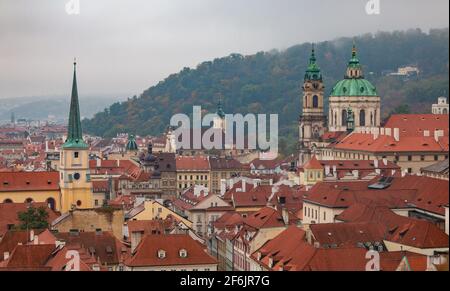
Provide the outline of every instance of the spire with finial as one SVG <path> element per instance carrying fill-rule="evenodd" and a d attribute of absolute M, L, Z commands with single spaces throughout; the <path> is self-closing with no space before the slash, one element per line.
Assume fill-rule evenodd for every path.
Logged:
<path fill-rule="evenodd" d="M 319 67 L 317 64 L 317 59 L 315 53 L 315 44 L 313 43 L 312 45 L 311 54 L 308 67 L 306 71 L 305 77 L 305 81 L 310 80 L 317 80 L 321 81 L 322 79 L 322 75 Z"/>
<path fill-rule="evenodd" d="M 87 148 L 88 146 L 83 140 L 83 136 L 82 132 L 80 111 L 79 106 L 78 92 L 77 88 L 76 67 L 77 65 L 76 58 L 74 58 L 74 69 L 72 89 L 70 109 L 69 117 L 68 130 L 67 138 L 63 148 L 67 149 L 68 148 Z"/>

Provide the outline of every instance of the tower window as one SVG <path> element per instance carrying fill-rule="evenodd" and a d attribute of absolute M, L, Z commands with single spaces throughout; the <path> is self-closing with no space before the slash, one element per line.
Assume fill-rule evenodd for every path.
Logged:
<path fill-rule="evenodd" d="M 317 95 L 314 95 L 313 98 L 313 108 L 318 108 L 319 106 L 319 99 Z"/>
<path fill-rule="evenodd" d="M 366 114 L 365 110 L 361 110 L 360 113 L 360 126 L 366 126 Z"/>
<path fill-rule="evenodd" d="M 74 158 L 79 158 L 79 152 L 74 152 Z"/>
<path fill-rule="evenodd" d="M 347 126 L 347 112 L 348 111 L 344 110 L 342 112 L 342 124 L 340 125 L 344 126 Z"/>

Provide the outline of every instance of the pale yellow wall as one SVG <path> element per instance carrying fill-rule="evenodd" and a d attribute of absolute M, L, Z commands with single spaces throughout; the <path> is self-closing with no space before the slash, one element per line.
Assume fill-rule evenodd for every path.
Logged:
<path fill-rule="evenodd" d="M 170 215 L 181 221 L 185 224 L 190 228 L 192 228 L 192 222 L 186 219 L 185 219 L 176 213 L 160 204 L 154 201 L 146 201 L 144 205 L 145 210 L 133 217 L 132 220 L 153 220 L 157 218 L 165 219 Z"/>
<path fill-rule="evenodd" d="M 393 242 L 387 241 L 385 239 L 384 243 L 388 251 L 391 252 L 406 251 L 414 253 L 421 254 L 428 256 L 434 256 L 435 252 L 443 253 L 446 252 L 448 253 L 449 249 L 448 247 L 446 248 L 423 249 L 413 247 Z"/>
<path fill-rule="evenodd" d="M 335 223 L 335 216 L 340 214 L 345 210 L 341 209 L 335 209 L 321 206 L 306 202 L 305 200 L 303 211 L 303 219 L 302 223 L 307 225 L 312 223 L 317 224 L 331 223 Z M 317 216 L 315 215 L 317 211 Z"/>
<path fill-rule="evenodd" d="M 183 171 L 177 171 L 177 188 L 179 192 L 181 192 L 185 189 L 190 187 L 194 185 L 202 185 L 206 187 L 211 191 L 211 182 L 210 171 L 201 171 L 197 172 Z M 203 175 L 203 181 L 201 178 Z"/>
<path fill-rule="evenodd" d="M 9 192 L 0 192 L 0 203 L 7 199 L 11 199 L 15 203 L 24 203 L 27 198 L 32 198 L 34 202 L 41 203 L 45 203 L 48 198 L 52 198 L 56 201 L 55 210 L 60 211 L 61 207 L 61 195 L 60 191 L 31 191 L 33 192 L 25 191 L 21 191 L 19 192 L 13 191 Z"/>
<path fill-rule="evenodd" d="M 300 185 L 310 186 L 314 186 L 316 183 L 321 182 L 323 181 L 324 175 L 323 170 L 306 170 L 305 168 L 304 172 L 300 172 Z"/>
<path fill-rule="evenodd" d="M 72 209 L 73 205 L 77 205 L 77 201 L 81 201 L 81 205 L 76 207 L 80 209 L 89 209 L 94 207 L 92 188 L 92 183 L 88 177 L 89 171 L 88 150 L 64 150 L 61 152 L 60 169 L 60 186 L 62 195 L 61 204 L 62 205 L 61 210 L 64 213 Z M 79 180 L 69 179 L 70 175 L 74 176 L 77 172 L 81 175 Z M 75 157 L 75 153 L 78 153 L 78 158 Z"/>

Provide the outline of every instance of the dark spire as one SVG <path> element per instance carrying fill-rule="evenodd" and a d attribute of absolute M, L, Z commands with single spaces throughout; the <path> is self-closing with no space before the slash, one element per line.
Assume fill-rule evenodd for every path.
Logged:
<path fill-rule="evenodd" d="M 67 139 L 62 148 L 88 148 L 87 144 L 83 141 L 83 137 L 81 123 L 78 95 L 76 73 L 76 64 L 77 66 L 76 59 L 74 61 L 74 70 L 72 90 L 70 110 L 69 117 L 68 130 Z"/>
<path fill-rule="evenodd" d="M 220 95 L 219 101 L 217 107 L 217 114 L 221 119 L 225 118 L 225 113 L 223 109 L 222 102 L 222 98 Z"/>
<path fill-rule="evenodd" d="M 313 43 L 312 46 L 311 55 L 309 60 L 309 64 L 306 71 L 305 77 L 305 81 L 310 80 L 317 80 L 321 81 L 322 80 L 322 76 L 321 71 L 318 65 L 317 64 L 317 59 L 315 53 L 315 46 Z"/>

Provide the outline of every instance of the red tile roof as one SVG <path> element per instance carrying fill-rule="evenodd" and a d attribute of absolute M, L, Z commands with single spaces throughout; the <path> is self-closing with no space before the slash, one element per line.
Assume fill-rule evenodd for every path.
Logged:
<path fill-rule="evenodd" d="M 441 153 L 448 152 L 449 146 L 449 141 L 448 136 L 440 138 L 438 142 L 432 137 L 426 137 L 422 136 L 418 137 L 410 137 L 412 136 L 401 137 L 399 141 L 396 141 L 392 136 L 380 135 L 376 140 L 372 134 L 360 133 L 354 132 L 339 142 L 331 146 L 336 149 L 341 150 L 347 150 L 377 153 L 406 152 L 432 152 Z"/>
<path fill-rule="evenodd" d="M 281 210 L 277 210 L 273 208 L 269 207 L 265 207 L 260 210 L 250 215 L 243 220 L 244 224 L 250 226 L 255 229 L 271 228 L 282 227 L 286 226 L 285 222 L 284 222 Z M 299 219 L 295 217 L 292 213 L 289 213 L 289 222 L 288 220 L 289 225 L 293 225 L 297 223 Z"/>
<path fill-rule="evenodd" d="M 57 239 L 66 242 L 66 245 L 81 245 L 85 248 L 95 250 L 95 257 L 100 259 L 101 263 L 106 263 L 109 265 L 116 265 L 120 263 L 121 255 L 122 244 L 116 239 L 112 233 L 108 232 L 80 232 L 76 234 L 66 233 L 56 233 L 55 235 Z"/>
<path fill-rule="evenodd" d="M 13 252 L 11 254 L 8 260 L 3 262 L 3 267 L 7 269 L 12 268 L 12 269 L 17 268 L 25 269 L 32 268 L 40 268 L 45 267 L 46 263 L 55 249 L 56 249 L 55 245 L 17 245 Z"/>
<path fill-rule="evenodd" d="M 420 114 L 400 114 L 398 115 L 391 115 L 385 125 L 386 128 L 400 128 L 400 137 L 411 136 L 423 136 L 425 130 L 429 131 L 431 136 L 434 136 L 434 130 L 444 130 L 446 136 L 450 135 L 449 134 L 449 115 Z"/>
<path fill-rule="evenodd" d="M 330 207 L 337 208 L 347 208 L 356 203 L 364 203 L 362 204 L 374 203 L 385 206 L 389 208 L 417 208 L 445 216 L 445 210 L 444 206 L 449 203 L 449 190 L 447 181 L 432 178 L 423 176 L 406 176 L 404 177 L 394 177 L 391 184 L 387 189 L 381 190 L 373 190 L 368 188 L 369 185 L 373 184 L 378 180 L 368 181 L 340 182 L 324 182 L 316 184 L 306 195 L 305 201 Z"/>
<path fill-rule="evenodd" d="M 322 164 L 317 160 L 316 156 L 313 156 L 311 160 L 302 168 L 306 169 L 323 170 L 324 168 Z"/>
<path fill-rule="evenodd" d="M 187 171 L 191 172 L 200 171 L 209 171 L 210 169 L 210 165 L 208 157 L 200 156 L 178 156 L 176 159 L 176 169 L 179 171 Z"/>
<path fill-rule="evenodd" d="M 59 172 L 0 172 L 0 192 L 23 191 L 59 191 Z"/>
<path fill-rule="evenodd" d="M 338 223 L 339 226 L 326 225 L 322 226 L 313 226 L 317 230 L 321 230 L 330 232 L 333 228 L 333 238 L 343 234 L 343 230 L 337 229 L 341 226 L 345 225 L 348 227 L 342 227 L 352 232 L 348 235 L 354 240 L 351 242 L 366 242 L 358 239 L 358 227 L 365 224 L 366 226 L 375 224 L 383 230 L 379 234 L 379 239 L 387 240 L 401 244 L 423 249 L 430 248 L 444 248 L 449 246 L 448 236 L 434 224 L 430 222 L 402 216 L 396 214 L 386 207 L 370 205 L 364 207 L 360 204 L 351 207 L 336 218 L 342 221 L 351 221 L 351 223 Z M 377 240 L 367 240 L 372 242 Z"/>
<path fill-rule="evenodd" d="M 132 267 L 157 267 L 166 266 L 189 265 L 213 265 L 217 264 L 217 261 L 209 255 L 208 255 L 203 246 L 188 235 L 149 235 L 144 237 L 133 254 L 131 258 L 126 261 L 126 265 Z M 165 258 L 161 259 L 158 256 L 158 251 L 164 250 L 166 254 Z M 180 250 L 187 250 L 187 257 L 184 258 L 180 257 Z"/>

